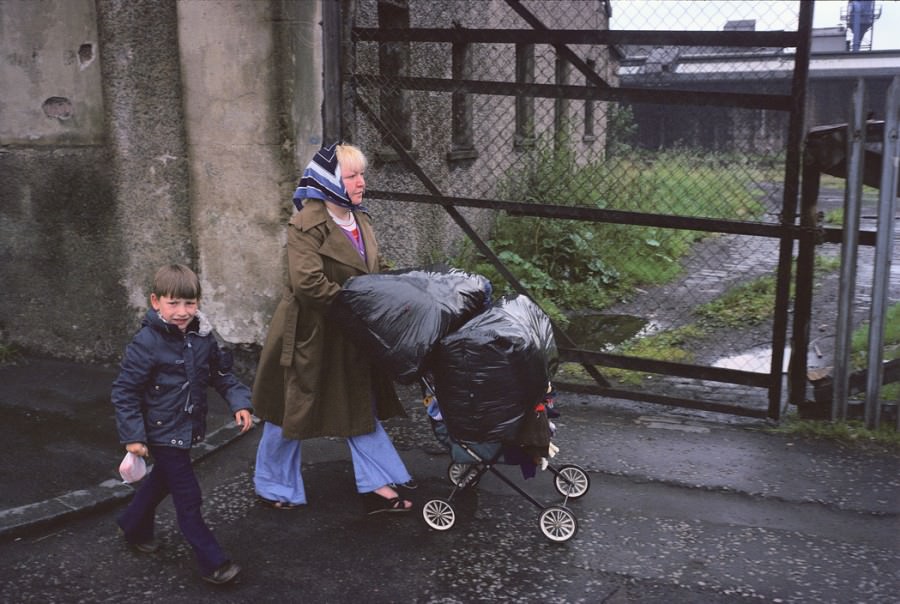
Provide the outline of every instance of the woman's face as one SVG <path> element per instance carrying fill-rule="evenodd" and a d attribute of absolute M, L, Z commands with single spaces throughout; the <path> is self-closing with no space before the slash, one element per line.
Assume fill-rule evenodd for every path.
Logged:
<path fill-rule="evenodd" d="M 342 180 L 349 198 L 354 205 L 361 205 L 365 189 L 364 169 L 356 166 L 347 166 L 341 165 Z"/>

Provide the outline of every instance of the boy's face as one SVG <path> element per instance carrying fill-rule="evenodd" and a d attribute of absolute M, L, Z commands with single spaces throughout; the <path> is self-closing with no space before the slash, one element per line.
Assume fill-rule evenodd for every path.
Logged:
<path fill-rule="evenodd" d="M 153 308 L 160 313 L 160 315 L 164 321 L 176 325 L 181 331 L 185 331 L 197 312 L 198 308 L 198 299 L 173 298 L 166 296 L 157 297 L 155 294 L 151 294 L 150 300 Z"/>

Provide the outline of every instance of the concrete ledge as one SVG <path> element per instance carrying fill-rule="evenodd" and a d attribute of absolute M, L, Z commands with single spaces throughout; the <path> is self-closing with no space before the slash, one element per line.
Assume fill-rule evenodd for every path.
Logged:
<path fill-rule="evenodd" d="M 115 480 L 107 480 L 94 487 L 72 491 L 63 495 L 35 503 L 0 511 L 0 540 L 19 537 L 35 529 L 48 527 L 90 512 L 109 507 L 130 499 L 136 491 L 132 485 Z M 191 449 L 191 459 L 195 463 L 213 453 L 242 435 L 236 426 L 230 425 L 218 429 L 209 434 L 204 442 Z M 254 417 L 254 423 L 258 424 L 259 420 Z"/>

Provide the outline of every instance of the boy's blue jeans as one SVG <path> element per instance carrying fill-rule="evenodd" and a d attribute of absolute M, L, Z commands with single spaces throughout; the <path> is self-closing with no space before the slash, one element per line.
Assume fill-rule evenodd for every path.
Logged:
<path fill-rule="evenodd" d="M 194 473 L 189 450 L 172 447 L 150 445 L 150 452 L 154 461 L 152 469 L 137 490 L 130 504 L 117 520 L 125 535 L 126 540 L 133 543 L 144 543 L 153 540 L 156 508 L 167 495 L 171 494 L 180 530 L 195 552 L 201 574 L 208 575 L 228 560 L 228 558 L 204 521 L 201 514 L 202 497 L 199 484 Z"/>

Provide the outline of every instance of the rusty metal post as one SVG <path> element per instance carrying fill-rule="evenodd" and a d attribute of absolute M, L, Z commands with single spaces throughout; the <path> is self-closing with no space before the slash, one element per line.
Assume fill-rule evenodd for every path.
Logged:
<path fill-rule="evenodd" d="M 810 157 L 806 157 L 803 166 L 800 201 L 800 224 L 802 231 L 798 238 L 795 282 L 794 317 L 789 373 L 789 390 L 791 401 L 804 401 L 807 382 L 807 364 L 810 336 L 816 242 L 815 230 L 818 225 L 818 199 L 821 173 L 818 166 Z M 772 366 L 772 373 L 780 376 L 781 368 Z"/>
<path fill-rule="evenodd" d="M 807 84 L 809 69 L 813 8 L 813 2 L 800 3 L 798 30 L 798 46 L 796 50 L 794 75 L 791 89 L 792 101 L 789 122 L 781 222 L 783 226 L 792 226 L 795 222 L 803 145 Z M 793 240 L 785 235 L 782 241 L 779 257 L 778 272 L 779 278 L 776 290 L 775 313 L 773 321 L 773 353 L 771 373 L 780 379 L 773 379 L 769 389 L 768 417 L 778 420 L 781 412 L 781 366 L 784 356 L 784 347 L 779 335 L 787 332 Z M 798 326 L 795 312 L 793 331 L 795 342 L 799 335 L 803 348 L 802 354 L 793 348 L 788 379 L 788 401 L 798 406 L 804 399 L 806 379 L 806 345 L 809 335 L 803 331 L 808 328 L 809 313 Z M 818 187 L 818 175 L 816 175 L 816 191 Z"/>
<path fill-rule="evenodd" d="M 837 319 L 833 365 L 833 386 L 831 420 L 846 420 L 849 385 L 852 326 L 852 304 L 856 283 L 861 201 L 862 197 L 862 181 L 866 127 L 864 106 L 865 92 L 864 81 L 859 78 L 852 99 L 852 114 L 847 130 L 847 168 L 845 191 L 842 246 Z"/>
<path fill-rule="evenodd" d="M 897 202 L 898 171 L 900 159 L 900 136 L 897 131 L 900 126 L 900 76 L 895 76 L 888 90 L 885 108 L 885 122 L 882 153 L 882 170 L 878 209 L 878 226 L 876 236 L 875 265 L 873 281 L 871 312 L 868 347 L 868 366 L 866 390 L 865 419 L 866 426 L 871 429 L 878 428 L 881 412 L 879 400 L 884 371 L 883 364 L 883 347 L 888 294 Z"/>

